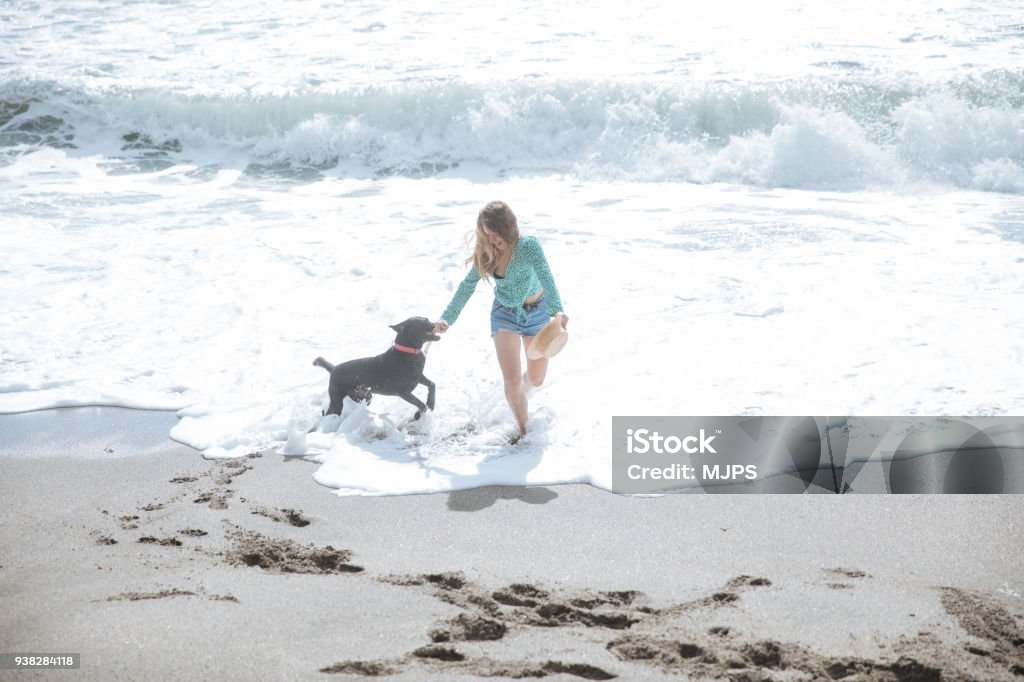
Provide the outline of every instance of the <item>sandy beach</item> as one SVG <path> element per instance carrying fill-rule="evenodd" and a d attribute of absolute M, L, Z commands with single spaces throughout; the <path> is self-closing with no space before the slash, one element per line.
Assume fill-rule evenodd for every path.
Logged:
<path fill-rule="evenodd" d="M 0 1 L 0 681 L 323 680 L 719 680 L 731 682 L 1024 682 L 1024 167 L 1024 1 L 778 2 L 486 2 Z M 515 363 L 512 337 L 491 331 L 491 310 L 514 326 L 564 313 L 570 341 L 551 362 Z M 18 670 L 14 657 L 72 654 L 73 669 Z M 407 339 L 400 324 L 417 316 L 452 328 Z M 525 416 L 516 381 L 524 369 L 530 386 Z"/>
<path fill-rule="evenodd" d="M 339 497 L 312 481 L 315 464 L 263 451 L 238 460 L 210 461 L 165 437 L 174 413 L 87 408 L 0 416 L 0 653 L 81 653 L 79 670 L 0 672 L 0 679 L 351 679 L 376 676 L 411 680 L 488 678 L 806 680 L 1010 680 L 1024 677 L 1023 497 L 1013 495 L 678 495 L 630 498 L 585 486 L 483 488 L 446 494 L 396 497 Z"/>

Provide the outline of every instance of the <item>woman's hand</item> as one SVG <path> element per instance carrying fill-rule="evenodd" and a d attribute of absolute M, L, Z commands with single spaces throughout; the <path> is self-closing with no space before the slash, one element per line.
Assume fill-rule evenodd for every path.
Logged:
<path fill-rule="evenodd" d="M 435 323 L 433 331 L 434 331 L 434 334 L 443 334 L 449 328 L 449 324 L 445 320 L 440 320 Z"/>
<path fill-rule="evenodd" d="M 564 312 L 559 312 L 555 314 L 555 317 L 560 319 L 561 323 L 563 329 L 567 329 L 569 318 Z"/>

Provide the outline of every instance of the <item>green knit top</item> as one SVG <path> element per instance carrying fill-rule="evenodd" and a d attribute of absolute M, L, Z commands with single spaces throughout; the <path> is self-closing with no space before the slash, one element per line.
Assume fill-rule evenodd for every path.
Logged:
<path fill-rule="evenodd" d="M 521 317 L 525 317 L 523 306 L 527 298 L 543 289 L 546 306 L 550 315 L 563 311 L 558 291 L 540 243 L 534 236 L 521 236 L 509 261 L 504 276 L 500 277 L 494 274 L 494 287 L 495 298 L 500 305 L 519 311 Z M 474 264 L 470 269 L 441 317 L 449 326 L 453 324 L 474 292 L 481 277 Z"/>

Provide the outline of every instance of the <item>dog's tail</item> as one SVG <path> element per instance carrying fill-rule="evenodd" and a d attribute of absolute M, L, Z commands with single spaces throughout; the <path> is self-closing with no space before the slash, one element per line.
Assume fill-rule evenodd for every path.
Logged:
<path fill-rule="evenodd" d="M 313 366 L 318 366 L 323 368 L 329 372 L 333 371 L 335 366 L 327 361 L 322 357 L 317 357 L 313 362 Z"/>

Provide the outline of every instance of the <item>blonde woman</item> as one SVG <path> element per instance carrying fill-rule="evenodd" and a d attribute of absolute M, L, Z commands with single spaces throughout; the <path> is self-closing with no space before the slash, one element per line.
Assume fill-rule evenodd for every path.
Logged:
<path fill-rule="evenodd" d="M 444 333 L 456 320 L 481 279 L 493 284 L 495 298 L 491 312 L 491 333 L 504 382 L 505 396 L 518 425 L 518 433 L 513 442 L 525 435 L 528 412 L 526 389 L 540 386 L 546 377 L 548 358 L 528 359 L 526 371 L 522 371 L 520 350 L 528 349 L 534 337 L 554 316 L 559 318 L 563 328 L 567 327 L 569 317 L 564 313 L 556 285 L 539 241 L 534 237 L 520 235 L 515 215 L 505 202 L 494 201 L 487 204 L 478 215 L 475 235 L 476 239 L 473 253 L 466 263 L 473 263 L 435 327 L 435 333 Z"/>

